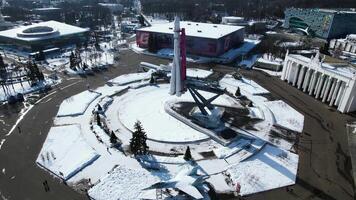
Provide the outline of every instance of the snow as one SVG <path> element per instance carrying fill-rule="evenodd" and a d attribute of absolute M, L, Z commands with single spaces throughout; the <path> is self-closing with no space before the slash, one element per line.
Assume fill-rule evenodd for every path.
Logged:
<path fill-rule="evenodd" d="M 303 129 L 304 121 L 304 116 L 295 110 L 283 101 L 271 101 L 269 102 L 265 102 L 266 105 L 272 112 L 276 121 L 276 124 L 282 127 L 301 133 Z"/>
<path fill-rule="evenodd" d="M 201 23 L 198 22 L 180 21 L 180 28 L 185 28 L 187 37 L 195 37 L 206 38 L 217 39 L 238 31 L 242 31 L 244 27 L 240 26 L 231 26 L 219 24 Z M 173 30 L 174 24 L 172 23 L 163 23 L 159 24 L 153 24 L 152 26 L 139 29 L 136 31 L 145 32 L 152 32 L 169 34 L 173 34 Z"/>
<path fill-rule="evenodd" d="M 239 56 L 245 55 L 251 51 L 254 48 L 261 42 L 260 40 L 248 39 L 244 39 L 243 43 L 240 47 L 233 49 L 231 49 L 223 54 L 219 56 L 215 57 L 208 57 L 193 55 L 187 55 L 187 60 L 188 62 L 199 63 L 208 63 L 212 62 L 223 63 L 229 63 Z M 136 43 L 132 43 L 131 42 L 130 47 L 134 52 L 141 54 L 142 53 L 148 55 L 161 57 L 166 58 L 172 58 L 173 56 L 173 49 L 165 48 L 160 50 L 156 53 L 153 53 L 149 52 L 145 49 L 138 47 Z"/>
<path fill-rule="evenodd" d="M 256 68 L 252 68 L 255 70 L 261 71 L 266 73 L 270 75 L 271 76 L 276 76 L 280 77 L 282 75 L 282 71 L 274 71 L 266 69 Z"/>
<path fill-rule="evenodd" d="M 219 83 L 221 87 L 232 88 L 230 87 L 236 88 L 233 92 L 233 94 L 234 94 L 237 88 L 237 87 L 239 87 L 243 95 L 244 92 L 254 95 L 259 94 L 265 94 L 269 93 L 269 91 L 265 89 L 252 80 L 247 79 L 243 78 L 240 80 L 235 79 L 232 75 L 227 74 L 221 79 Z"/>
<path fill-rule="evenodd" d="M 277 60 L 269 60 L 261 57 L 261 58 L 258 59 L 257 62 L 268 64 L 273 65 L 282 65 L 282 62 Z"/>
<path fill-rule="evenodd" d="M 4 31 L 0 31 L 0 36 L 7 38 L 25 41 L 38 41 L 47 39 L 51 39 L 68 35 L 77 34 L 83 33 L 88 31 L 88 29 L 86 29 L 62 23 L 55 21 L 48 21 L 46 22 L 42 22 L 27 26 L 22 26 L 17 28 Z M 35 37 L 22 37 L 16 34 L 20 33 L 26 29 L 34 27 L 42 27 L 40 26 L 50 27 L 58 31 L 59 34 L 52 34 L 47 36 Z"/>
<path fill-rule="evenodd" d="M 270 145 L 268 145 L 257 154 L 245 161 L 235 165 L 231 166 L 228 171 L 231 175 L 231 177 L 235 183 L 239 183 L 241 185 L 241 189 L 240 193 L 242 196 L 260 192 L 277 188 L 290 185 L 295 184 L 298 165 L 298 155 L 292 153 L 287 151 L 282 150 Z"/>
<path fill-rule="evenodd" d="M 235 58 L 240 55 L 245 55 L 248 53 L 258 45 L 261 41 L 259 40 L 248 39 L 244 39 L 244 43 L 239 47 L 235 49 L 232 49 L 220 56 L 221 59 L 225 59 L 230 61 L 231 60 Z"/>
<path fill-rule="evenodd" d="M 130 91 L 121 97 L 120 103 L 117 106 L 118 113 L 120 120 L 128 129 L 133 130 L 134 124 L 138 119 L 141 122 L 146 132 L 149 139 L 154 140 L 162 141 L 183 142 L 201 140 L 209 138 L 204 134 L 195 130 L 166 113 L 164 109 L 164 103 L 171 99 L 175 99 L 175 97 L 168 94 L 169 88 L 169 84 L 158 86 L 150 86 Z M 186 94 L 185 100 L 189 94 Z"/>
<path fill-rule="evenodd" d="M 299 47 L 303 45 L 303 42 L 299 41 L 295 42 L 283 42 L 278 45 L 278 46 L 287 48 L 288 47 Z"/>
<path fill-rule="evenodd" d="M 129 88 L 127 87 L 129 86 L 125 86 L 109 85 L 105 85 L 105 86 L 97 88 L 96 90 L 95 88 L 95 92 L 102 94 L 102 96 L 113 96 Z"/>
<path fill-rule="evenodd" d="M 223 87 L 227 87 L 228 91 L 234 93 L 239 85 L 241 93 L 253 102 L 254 107 L 247 107 L 250 117 L 261 119 L 254 125 L 253 130 L 238 130 L 247 136 L 242 136 L 226 147 L 222 146 L 210 139 L 208 135 L 199 132 L 168 114 L 165 109 L 166 104 L 177 105 L 178 102 L 193 102 L 191 95 L 186 92 L 180 97 L 169 95 L 169 84 L 151 85 L 141 79 L 144 73 L 117 77 L 118 81 L 126 85 L 113 84 L 112 80 L 105 86 L 73 96 L 73 103 L 66 100 L 62 103 L 74 109 L 81 107 L 81 114 L 56 117 L 54 124 L 37 159 L 38 164 L 64 179 L 68 179 L 68 184 L 74 187 L 84 179 L 90 179 L 94 185 L 88 192 L 90 197 L 97 200 L 105 199 L 137 199 L 150 194 L 142 189 L 162 180 L 168 180 L 177 173 L 180 166 L 187 163 L 179 153 L 184 153 L 187 145 L 191 147 L 191 152 L 197 163 L 199 173 L 212 175 L 206 180 L 220 193 L 231 193 L 234 188 L 227 180 L 226 173 L 230 173 L 234 183 L 238 182 L 242 185 L 241 194 L 245 195 L 294 184 L 298 165 L 298 156 L 282 149 L 290 149 L 291 144 L 282 138 L 278 138 L 278 143 L 271 141 L 269 132 L 274 125 L 288 127 L 292 130 L 302 129 L 304 117 L 282 101 L 270 101 L 259 95 L 269 92 L 254 82 L 246 79 L 236 80 L 230 75 L 226 75 L 220 82 Z M 94 124 L 92 131 L 89 124 L 93 119 L 93 112 L 99 103 L 105 111 L 101 114 L 109 129 L 115 132 L 125 150 L 132 136 L 131 132 L 136 121 L 140 120 L 148 137 L 147 143 L 151 151 L 163 154 L 137 157 L 127 155 L 119 149 L 111 147 L 109 135 L 104 132 L 102 128 Z M 242 107 L 237 99 L 226 95 L 222 95 L 212 103 L 219 105 L 234 107 Z M 202 77 L 211 75 L 211 71 L 196 70 L 194 75 Z M 206 159 L 201 153 L 213 151 L 217 158 Z M 207 98 L 212 97 L 213 93 L 201 92 Z M 148 171 L 145 167 L 157 168 L 161 170 Z"/>
<path fill-rule="evenodd" d="M 42 82 L 38 82 L 36 86 L 31 87 L 29 83 L 27 81 L 23 82 L 22 81 L 22 85 L 19 83 L 14 83 L 13 85 L 9 85 L 7 86 L 8 90 L 6 94 L 5 94 L 3 89 L 0 89 L 0 102 L 2 101 L 6 101 L 8 96 L 11 95 L 16 95 L 17 93 L 28 94 L 39 90 L 47 85 L 52 85 L 56 83 L 56 82 L 51 79 L 46 79 L 46 81 Z"/>
<path fill-rule="evenodd" d="M 113 84 L 124 85 L 131 83 L 136 82 L 143 80 L 147 80 L 151 78 L 152 71 L 147 71 L 149 72 L 139 73 L 135 73 L 122 75 L 116 78 L 109 81 L 109 82 Z"/>
<path fill-rule="evenodd" d="M 249 115 L 251 118 L 258 119 L 264 119 L 264 115 L 260 108 L 254 107 L 250 107 L 249 109 L 250 113 Z"/>
<path fill-rule="evenodd" d="M 138 169 L 130 168 L 120 165 L 118 165 L 111 173 L 101 179 L 100 182 L 89 190 L 88 193 L 90 197 L 96 200 L 115 200 L 119 199 L 130 200 L 135 200 L 144 193 L 143 189 L 161 180 L 162 173 L 156 172 L 150 172 L 143 169 Z"/>
<path fill-rule="evenodd" d="M 79 125 L 67 125 L 69 126 L 52 127 L 49 132 L 45 142 L 37 159 L 36 162 L 58 176 L 66 180 L 70 178 L 85 167 L 93 162 L 99 157 L 96 153 L 85 141 L 81 134 L 81 130 Z"/>
<path fill-rule="evenodd" d="M 258 57 L 256 56 L 258 55 L 253 55 L 250 59 L 246 59 L 241 61 L 238 65 L 244 68 L 250 69 L 255 63 Z"/>
<path fill-rule="evenodd" d="M 238 152 L 243 149 L 243 148 L 251 143 L 251 141 L 245 139 L 241 139 L 236 142 L 234 142 L 226 147 L 222 147 L 213 150 L 215 155 L 219 158 L 221 158 L 221 159 L 229 157 L 234 154 Z"/>
<path fill-rule="evenodd" d="M 57 114 L 57 117 L 71 116 L 80 115 L 84 113 L 89 105 L 98 97 L 102 94 L 92 91 L 85 91 L 81 93 L 80 93 L 69 98 L 64 100 L 61 104 L 59 110 Z"/>
<path fill-rule="evenodd" d="M 211 75 L 214 72 L 210 71 L 204 70 L 196 68 L 188 68 L 187 71 L 187 76 L 190 77 L 195 78 L 197 77 L 201 79 L 204 79 Z"/>

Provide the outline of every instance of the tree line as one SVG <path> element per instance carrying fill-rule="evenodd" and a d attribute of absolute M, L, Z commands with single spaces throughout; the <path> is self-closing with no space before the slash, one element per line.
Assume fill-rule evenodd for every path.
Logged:
<path fill-rule="evenodd" d="M 189 1 L 173 0 L 141 0 L 143 10 L 146 14 L 159 13 L 165 13 L 169 15 L 173 13 L 179 13 L 189 20 L 199 19 L 204 20 L 209 14 L 220 13 L 224 13 L 231 15 L 242 16 L 248 18 L 271 18 L 273 17 L 284 18 L 284 10 L 289 7 L 312 8 L 356 8 L 356 0 L 337 0 L 339 1 L 331 0 L 251 0 L 247 1 L 243 0 L 212 0 L 208 1 L 204 0 L 193 0 Z"/>

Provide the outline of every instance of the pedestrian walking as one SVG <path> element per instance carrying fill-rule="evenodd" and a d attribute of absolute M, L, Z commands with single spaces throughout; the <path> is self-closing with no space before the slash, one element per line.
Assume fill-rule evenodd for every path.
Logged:
<path fill-rule="evenodd" d="M 45 192 L 48 192 L 47 187 L 45 182 L 42 183 L 44 188 Z"/>
<path fill-rule="evenodd" d="M 19 125 L 17 128 L 18 129 L 18 133 L 21 134 L 21 129 Z"/>
<path fill-rule="evenodd" d="M 51 191 L 50 190 L 47 180 L 46 179 L 44 183 L 47 191 Z"/>

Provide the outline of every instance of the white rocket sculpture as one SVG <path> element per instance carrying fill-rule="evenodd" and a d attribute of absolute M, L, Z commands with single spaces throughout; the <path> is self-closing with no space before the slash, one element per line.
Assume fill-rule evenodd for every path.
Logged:
<path fill-rule="evenodd" d="M 179 17 L 175 17 L 174 26 L 174 54 L 173 63 L 171 71 L 170 90 L 170 94 L 172 95 L 181 96 L 183 89 L 184 89 L 182 76 L 181 71 L 182 73 L 181 64 L 181 58 L 180 51 L 181 53 L 180 40 L 180 21 Z"/>

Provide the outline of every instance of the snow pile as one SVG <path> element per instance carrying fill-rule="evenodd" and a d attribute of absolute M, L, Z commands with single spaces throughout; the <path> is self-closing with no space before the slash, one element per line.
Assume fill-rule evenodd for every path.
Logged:
<path fill-rule="evenodd" d="M 142 73 L 138 73 L 128 74 L 122 75 L 116 78 L 109 81 L 109 83 L 120 85 L 125 85 L 130 83 L 137 82 L 143 80 L 147 80 L 151 78 L 152 71 L 147 71 L 149 72 Z"/>
<path fill-rule="evenodd" d="M 135 200 L 144 193 L 143 189 L 161 180 L 159 177 L 162 174 L 154 174 L 147 171 L 141 168 L 139 169 L 129 168 L 125 166 L 118 165 L 112 172 L 100 180 L 100 182 L 89 190 L 88 193 L 90 197 L 96 200 L 115 200 L 119 199 L 130 200 Z"/>
<path fill-rule="evenodd" d="M 245 95 L 244 93 L 253 94 L 251 95 L 262 94 L 267 94 L 270 92 L 269 91 L 259 85 L 255 82 L 254 81 L 243 78 L 240 80 L 235 79 L 232 75 L 227 74 L 221 79 L 219 83 L 221 87 L 229 89 L 227 90 L 230 91 L 236 91 L 239 86 L 240 89 L 242 94 Z"/>
<path fill-rule="evenodd" d="M 204 70 L 196 68 L 188 68 L 187 71 L 187 76 L 189 77 L 196 78 L 200 78 L 204 79 L 211 75 L 214 72 L 210 71 Z"/>
<path fill-rule="evenodd" d="M 85 112 L 87 108 L 95 99 L 101 95 L 102 94 L 92 91 L 85 91 L 83 92 L 78 94 L 64 100 L 61 104 L 58 112 L 56 117 L 72 116 L 81 115 Z"/>
<path fill-rule="evenodd" d="M 282 150 L 270 145 L 267 145 L 257 154 L 250 158 L 244 162 L 231 166 L 228 170 L 234 183 L 239 183 L 241 187 L 240 194 L 243 195 L 247 195 L 273 189 L 290 185 L 295 184 L 296 177 L 298 165 L 298 155 L 292 153 L 287 151 Z"/>
<path fill-rule="evenodd" d="M 49 132 L 47 138 L 37 159 L 36 162 L 58 176 L 66 180 L 70 178 L 84 168 L 89 165 L 96 160 L 99 156 L 86 142 L 81 135 L 81 130 L 79 125 L 69 125 L 67 126 L 52 127 Z"/>
<path fill-rule="evenodd" d="M 279 100 L 280 101 L 275 101 L 265 102 L 265 105 L 270 109 L 273 114 L 276 121 L 276 124 L 282 127 L 298 132 L 302 132 L 304 124 L 304 116 L 295 110 L 290 106 L 284 102 Z"/>

